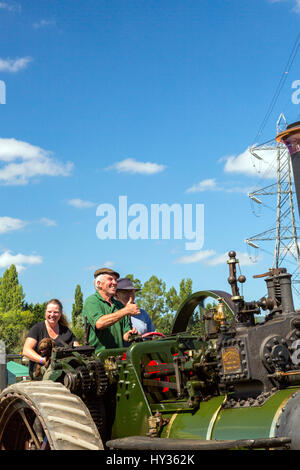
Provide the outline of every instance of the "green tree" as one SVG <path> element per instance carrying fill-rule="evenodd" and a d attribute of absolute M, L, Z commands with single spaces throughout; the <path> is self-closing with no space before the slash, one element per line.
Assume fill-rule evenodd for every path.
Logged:
<path fill-rule="evenodd" d="M 186 298 L 187 297 L 193 293 L 192 286 L 192 280 L 189 278 L 185 279 L 187 280 L 183 279 L 181 280 L 180 285 L 180 289 L 179 293 L 180 303 L 184 301 Z"/>
<path fill-rule="evenodd" d="M 81 321 L 81 315 L 83 307 L 83 293 L 82 293 L 80 285 L 78 284 L 75 289 L 74 302 L 72 306 L 72 326 L 76 326 L 77 325 L 79 320 Z"/>
<path fill-rule="evenodd" d="M 189 320 L 187 327 L 187 332 L 191 333 L 191 334 L 200 336 L 204 336 L 204 322 L 203 317 L 207 310 L 207 308 L 205 308 L 199 305 L 194 311 L 192 315 Z"/>
<path fill-rule="evenodd" d="M 32 325 L 30 325 L 30 327 L 34 325 L 36 323 L 43 321 L 45 318 L 46 302 L 42 303 L 35 303 L 37 304 L 29 303 L 31 304 L 25 303 L 24 306 L 24 310 L 31 310 L 29 311 L 33 314 L 32 321 Z"/>
<path fill-rule="evenodd" d="M 166 293 L 166 304 L 168 311 L 168 313 L 170 313 L 174 316 L 178 310 L 181 304 L 188 296 L 192 294 L 192 281 L 189 277 L 188 279 L 182 279 L 179 286 L 179 293 L 178 295 L 176 289 L 172 286 Z"/>
<path fill-rule="evenodd" d="M 81 345 L 83 343 L 84 339 L 85 332 L 84 331 L 84 327 L 82 323 L 82 317 L 81 315 L 83 307 L 83 294 L 80 285 L 78 284 L 75 289 L 74 302 L 72 306 L 72 330 L 78 341 Z"/>
<path fill-rule="evenodd" d="M 18 310 L 14 309 L 1 314 L 0 319 L 0 333 L 1 339 L 5 342 L 6 348 L 7 353 L 19 353 L 22 351 L 24 342 L 29 328 L 31 327 L 34 322 L 33 320 L 34 316 L 30 310 Z"/>
<path fill-rule="evenodd" d="M 13 263 L 4 273 L 2 278 L 0 280 L 0 313 L 9 311 L 15 309 L 22 309 L 24 305 L 23 303 L 24 301 L 25 295 L 22 287 L 19 283 L 18 276 L 16 268 Z"/>
<path fill-rule="evenodd" d="M 174 286 L 173 286 L 166 292 L 165 296 L 166 308 L 168 312 L 169 313 L 173 315 L 177 310 L 180 304 L 180 299 Z"/>
<path fill-rule="evenodd" d="M 8 353 L 19 352 L 22 350 L 24 339 L 28 329 L 31 326 L 33 318 L 30 310 L 25 310 L 24 305 L 24 300 L 25 296 L 22 287 L 19 283 L 17 271 L 15 265 L 12 264 L 4 273 L 2 278 L 0 280 L 0 333 L 1 339 L 6 343 L 6 349 Z"/>
<path fill-rule="evenodd" d="M 45 303 L 41 304 L 29 304 L 24 301 L 25 297 L 22 286 L 19 282 L 17 271 L 15 265 L 11 265 L 4 273 L 0 281 L 0 333 L 1 339 L 6 343 L 6 349 L 8 353 L 18 353 L 22 351 L 24 342 L 29 329 L 34 324 L 44 319 Z"/>
<path fill-rule="evenodd" d="M 165 297 L 166 291 L 166 284 L 160 279 L 156 276 L 152 275 L 144 284 L 140 293 L 140 299 L 138 303 L 140 307 L 146 310 L 150 316 L 155 327 L 159 332 L 162 325 L 161 319 L 166 313 Z"/>
<path fill-rule="evenodd" d="M 161 327 L 165 330 L 161 332 L 167 333 L 167 334 L 171 332 L 174 318 L 181 304 L 186 298 L 186 297 L 192 293 L 192 281 L 189 277 L 188 279 L 182 279 L 179 286 L 179 294 L 173 285 L 165 294 L 165 301 L 166 311 L 160 323 Z"/>

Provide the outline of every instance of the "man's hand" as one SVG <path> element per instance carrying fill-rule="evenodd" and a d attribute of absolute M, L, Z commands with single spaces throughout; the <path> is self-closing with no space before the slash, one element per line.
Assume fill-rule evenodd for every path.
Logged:
<path fill-rule="evenodd" d="M 96 329 L 104 329 L 109 327 L 124 317 L 128 315 L 132 316 L 140 314 L 140 309 L 133 301 L 131 297 L 125 307 L 119 310 L 109 314 L 102 315 L 97 321 L 95 325 Z"/>
<path fill-rule="evenodd" d="M 138 315 L 140 314 L 140 310 L 138 306 L 134 303 L 131 297 L 130 298 L 128 302 L 125 307 L 128 313 L 128 315 L 134 315 L 132 316 Z"/>
<path fill-rule="evenodd" d="M 126 332 L 123 336 L 123 340 L 127 342 L 128 342 L 130 336 L 134 334 L 138 334 L 138 330 L 134 327 L 134 328 Z"/>

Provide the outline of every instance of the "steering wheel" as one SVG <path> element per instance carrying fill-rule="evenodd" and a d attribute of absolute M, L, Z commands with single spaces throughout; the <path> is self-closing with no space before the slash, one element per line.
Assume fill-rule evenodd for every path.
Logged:
<path fill-rule="evenodd" d="M 148 338 L 155 336 L 159 336 L 165 338 L 166 336 L 162 333 L 158 332 L 154 331 L 156 332 L 151 332 L 145 333 L 142 335 L 141 336 L 143 339 Z"/>

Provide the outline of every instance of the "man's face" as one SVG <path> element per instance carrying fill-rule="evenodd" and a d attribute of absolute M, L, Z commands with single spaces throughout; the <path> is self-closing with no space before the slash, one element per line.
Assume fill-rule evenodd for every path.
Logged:
<path fill-rule="evenodd" d="M 116 293 L 117 283 L 117 279 L 115 275 L 111 275 L 106 274 L 102 276 L 104 277 L 103 278 L 102 282 L 98 282 L 98 288 L 100 288 L 101 292 L 106 295 L 106 296 L 111 297 Z"/>
<path fill-rule="evenodd" d="M 131 290 L 118 290 L 117 292 L 117 296 L 120 301 L 125 305 L 127 304 L 131 297 L 133 303 L 135 299 L 135 290 L 133 289 Z"/>

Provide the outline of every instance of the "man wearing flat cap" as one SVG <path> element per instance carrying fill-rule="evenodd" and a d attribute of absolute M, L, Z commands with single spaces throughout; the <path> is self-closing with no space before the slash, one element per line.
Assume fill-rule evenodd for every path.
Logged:
<path fill-rule="evenodd" d="M 117 280 L 117 284 L 116 299 L 122 302 L 123 305 L 126 305 L 130 300 L 135 301 L 135 293 L 141 289 L 135 288 L 130 278 L 122 278 Z M 141 336 L 142 335 L 149 332 L 155 332 L 155 328 L 149 315 L 145 310 L 140 308 L 140 314 L 137 316 L 130 317 L 131 322 L 132 326 L 136 328 Z"/>
<path fill-rule="evenodd" d="M 95 353 L 107 348 L 120 348 L 124 346 L 124 342 L 128 341 L 130 334 L 137 334 L 137 329 L 131 326 L 129 318 L 132 316 L 139 315 L 140 311 L 139 307 L 131 301 L 127 302 L 125 306 L 119 301 L 114 298 L 117 287 L 117 280 L 120 274 L 108 268 L 102 268 L 95 271 L 94 276 L 94 284 L 96 292 L 86 299 L 82 311 L 83 320 L 86 318 L 89 325 L 91 326 L 88 341 L 89 344 L 95 347 Z"/>

